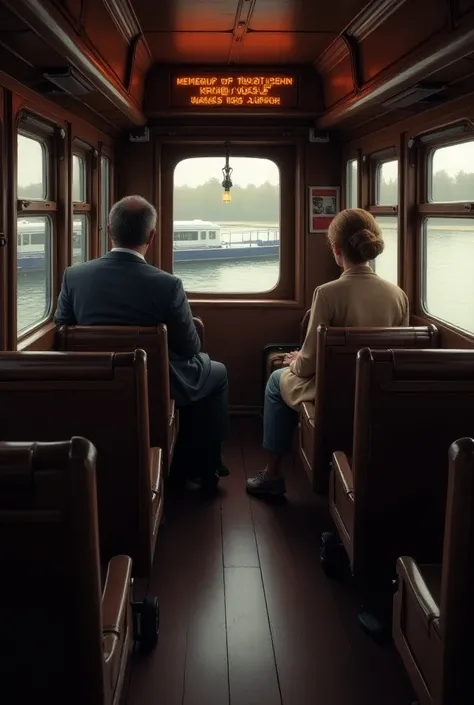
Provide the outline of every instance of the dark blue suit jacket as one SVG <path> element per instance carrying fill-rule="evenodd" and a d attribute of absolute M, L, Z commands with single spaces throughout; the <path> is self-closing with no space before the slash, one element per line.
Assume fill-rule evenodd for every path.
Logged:
<path fill-rule="evenodd" d="M 208 356 L 200 352 L 200 340 L 195 327 L 190 307 L 180 279 L 149 264 L 132 253 L 113 251 L 100 258 L 72 266 L 65 270 L 54 321 L 59 325 L 118 325 L 153 326 L 163 323 L 167 325 L 170 366 L 170 376 L 171 394 L 179 407 L 199 400 L 202 396 L 201 391 L 210 374 L 211 364 Z"/>

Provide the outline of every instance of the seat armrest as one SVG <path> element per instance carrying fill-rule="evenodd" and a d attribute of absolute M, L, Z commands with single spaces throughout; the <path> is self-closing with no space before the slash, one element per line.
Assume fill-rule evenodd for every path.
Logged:
<path fill-rule="evenodd" d="M 103 633 L 113 633 L 120 636 L 121 627 L 124 622 L 129 600 L 129 592 L 131 580 L 132 562 L 130 557 L 123 555 L 112 557 L 108 565 L 107 574 L 102 597 L 102 611 Z"/>
<path fill-rule="evenodd" d="M 334 472 L 338 474 L 344 491 L 346 495 L 354 495 L 354 485 L 352 469 L 349 461 L 345 453 L 341 451 L 335 451 L 332 456 L 332 463 Z"/>
<path fill-rule="evenodd" d="M 398 576 L 408 585 L 415 597 L 419 607 L 423 614 L 426 624 L 428 630 L 432 622 L 440 617 L 440 610 L 438 605 L 432 595 L 417 564 L 412 557 L 403 556 L 397 559 L 396 569 Z"/>
<path fill-rule="evenodd" d="M 204 348 L 205 341 L 204 332 L 204 324 L 201 318 L 199 317 L 194 316 L 193 319 L 201 344 L 201 347 Z"/>

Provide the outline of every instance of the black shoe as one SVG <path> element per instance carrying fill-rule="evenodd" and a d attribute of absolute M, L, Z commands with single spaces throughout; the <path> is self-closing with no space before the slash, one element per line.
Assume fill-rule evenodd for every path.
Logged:
<path fill-rule="evenodd" d="M 218 473 L 219 477 L 226 477 L 230 475 L 229 469 L 225 465 L 221 464 L 220 464 L 218 468 Z"/>
<path fill-rule="evenodd" d="M 201 490 L 203 494 L 210 496 L 215 495 L 217 492 L 219 481 L 219 475 L 217 472 L 207 477 L 201 478 Z"/>

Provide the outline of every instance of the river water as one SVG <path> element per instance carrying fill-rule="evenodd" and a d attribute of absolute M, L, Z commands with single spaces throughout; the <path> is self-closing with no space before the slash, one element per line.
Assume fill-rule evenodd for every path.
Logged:
<path fill-rule="evenodd" d="M 435 227 L 427 231 L 426 259 L 423 265 L 428 273 L 425 288 L 425 302 L 427 310 L 440 319 L 449 321 L 468 331 L 474 332 L 474 225 L 465 220 L 463 228 L 439 231 Z M 270 290 L 277 284 L 279 275 L 279 257 L 265 259 L 183 263 L 176 263 L 174 273 L 182 278 L 186 289 L 190 291 L 216 293 L 260 293 Z M 48 315 L 51 304 L 55 307 L 55 302 L 50 303 L 47 299 L 44 273 L 40 272 L 18 273 L 18 329 L 24 330 Z M 396 232 L 388 229 L 384 231 L 386 250 L 376 262 L 376 272 L 392 281 L 396 274 Z"/>

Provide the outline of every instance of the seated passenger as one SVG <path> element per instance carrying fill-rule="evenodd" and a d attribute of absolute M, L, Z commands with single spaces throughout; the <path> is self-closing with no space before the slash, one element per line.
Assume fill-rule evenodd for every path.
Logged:
<path fill-rule="evenodd" d="M 285 483 L 281 473 L 281 462 L 283 455 L 291 451 L 293 434 L 297 424 L 300 404 L 304 401 L 314 401 L 316 389 L 315 377 L 316 359 L 316 335 L 319 324 L 336 327 L 384 327 L 409 325 L 409 308 L 407 296 L 399 287 L 379 277 L 368 264 L 384 251 L 384 242 L 379 225 L 371 214 L 361 209 L 346 209 L 334 217 L 328 232 L 328 239 L 336 262 L 343 270 L 340 278 L 317 287 L 314 293 L 306 337 L 300 352 L 289 353 L 284 360 L 288 367 L 274 371 L 268 381 L 265 393 L 263 447 L 268 453 L 268 464 L 262 472 L 247 481 L 247 489 L 250 493 L 280 495 L 286 492 Z"/>
<path fill-rule="evenodd" d="M 191 310 L 180 279 L 147 263 L 144 256 L 155 235 L 157 216 L 155 208 L 141 196 L 128 196 L 115 204 L 110 211 L 108 230 L 114 248 L 103 257 L 65 269 L 54 321 L 59 325 L 106 325 L 155 326 L 162 323 L 167 324 L 170 367 L 170 381 L 171 395 L 180 411 L 180 432 L 176 449 L 183 462 L 192 461 L 192 471 L 211 487 L 217 483 L 219 472 L 227 474 L 221 466 L 220 445 L 228 430 L 228 385 L 226 368 L 223 364 L 210 360 L 208 355 L 200 352 L 200 341 L 192 316 Z"/>

